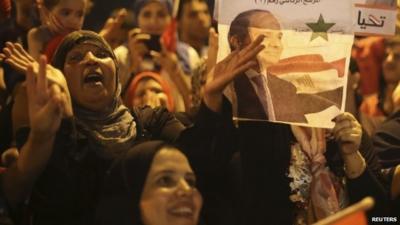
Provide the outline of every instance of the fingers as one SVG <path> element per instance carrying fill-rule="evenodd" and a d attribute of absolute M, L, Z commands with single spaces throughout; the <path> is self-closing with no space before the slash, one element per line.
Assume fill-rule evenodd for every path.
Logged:
<path fill-rule="evenodd" d="M 61 97 L 62 103 L 62 110 L 64 113 L 64 117 L 71 117 L 73 116 L 72 105 L 70 99 L 67 94 L 68 93 L 63 92 L 62 95 L 62 99 Z"/>
<path fill-rule="evenodd" d="M 48 86 L 47 81 L 46 70 L 47 60 L 45 55 L 41 55 L 40 57 L 39 64 L 39 68 L 37 80 L 37 91 L 41 98 L 47 97 L 46 92 Z"/>
<path fill-rule="evenodd" d="M 207 72 L 208 72 L 215 66 L 217 62 L 218 46 L 218 35 L 215 30 L 214 28 L 210 28 L 209 33 L 209 46 L 207 54 L 207 62 L 206 60 Z"/>
<path fill-rule="evenodd" d="M 213 27 L 212 26 L 209 30 L 209 34 L 208 39 L 209 47 L 215 50 L 215 49 L 218 50 L 218 35 Z"/>
<path fill-rule="evenodd" d="M 121 26 L 123 23 L 127 15 L 127 10 L 124 8 L 120 10 L 119 11 L 116 18 L 114 22 L 114 26 L 117 27 L 121 27 Z"/>
<path fill-rule="evenodd" d="M 128 34 L 129 36 L 127 37 L 131 38 L 134 38 L 136 35 L 141 33 L 141 29 L 139 28 L 133 28 L 135 29 L 131 29 Z"/>
<path fill-rule="evenodd" d="M 340 114 L 333 119 L 334 122 L 339 123 L 344 120 L 349 120 L 356 121 L 355 117 L 350 113 L 346 112 L 345 112 L 341 114 Z"/>
<path fill-rule="evenodd" d="M 237 57 L 238 53 L 239 55 L 239 50 L 235 50 L 233 51 L 227 56 L 219 63 L 217 64 L 229 63 L 233 58 Z"/>
<path fill-rule="evenodd" d="M 15 69 L 20 72 L 25 73 L 30 63 L 34 63 L 35 61 L 23 48 L 20 44 L 16 43 L 6 42 L 6 46 L 3 50 L 4 54 L 1 54 L 0 58 L 1 58 Z"/>
<path fill-rule="evenodd" d="M 356 130 L 343 130 L 337 133 L 337 140 L 341 142 L 350 142 L 354 143 L 357 142 L 359 137 L 360 137 L 361 133 Z"/>
<path fill-rule="evenodd" d="M 249 50 L 242 50 L 239 54 L 240 59 L 240 63 L 246 62 L 252 59 L 255 59 L 258 53 L 262 51 L 265 47 L 264 45 L 257 45 L 253 48 Z"/>
<path fill-rule="evenodd" d="M 341 151 L 347 154 L 352 153 L 359 150 L 362 134 L 362 130 L 361 126 L 354 117 L 354 116 L 349 113 L 343 113 L 335 118 L 334 121 L 336 122 L 335 126 L 332 131 L 337 142 L 341 143 Z"/>
<path fill-rule="evenodd" d="M 104 36 L 109 33 L 114 22 L 114 18 L 108 18 L 103 28 L 99 33 L 101 36 Z"/>
<path fill-rule="evenodd" d="M 32 98 L 35 96 L 35 91 L 36 87 L 35 82 L 35 76 L 34 72 L 33 65 L 29 65 L 26 72 L 26 78 L 27 96 L 30 104 L 31 100 L 29 99 Z"/>
<path fill-rule="evenodd" d="M 250 62 L 246 62 L 245 64 L 240 66 L 234 70 L 234 75 L 236 75 L 241 74 L 241 73 L 246 71 L 251 68 L 257 65 L 257 62 L 255 61 L 248 61 Z"/>
<path fill-rule="evenodd" d="M 162 54 L 156 51 L 151 50 L 150 53 L 150 54 L 153 58 L 153 59 L 156 64 L 162 65 L 163 60 L 162 59 Z"/>
<path fill-rule="evenodd" d="M 24 57 L 31 62 L 35 62 L 35 61 L 31 55 L 23 48 L 21 44 L 17 43 L 14 44 L 16 50 Z"/>
<path fill-rule="evenodd" d="M 58 85 L 54 84 L 49 88 L 49 99 L 43 108 L 43 111 L 48 115 L 54 116 L 56 118 L 54 119 L 59 119 L 62 117 L 63 113 L 62 93 L 60 88 Z"/>
<path fill-rule="evenodd" d="M 337 137 L 337 135 L 340 131 L 344 130 L 353 129 L 362 130 L 361 127 L 361 126 L 352 114 L 348 113 L 344 113 L 339 115 L 334 119 L 335 122 L 335 126 L 332 131 L 335 137 Z"/>
<path fill-rule="evenodd" d="M 242 50 L 244 55 L 245 53 L 246 55 L 246 53 L 251 51 L 258 46 L 261 45 L 261 44 L 265 37 L 264 35 L 260 35 L 258 36 L 257 37 L 257 38 L 244 48 Z"/>

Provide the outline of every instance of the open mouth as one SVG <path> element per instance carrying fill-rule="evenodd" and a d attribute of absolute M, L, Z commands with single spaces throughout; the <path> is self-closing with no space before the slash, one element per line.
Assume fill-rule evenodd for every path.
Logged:
<path fill-rule="evenodd" d="M 193 219 L 194 215 L 194 208 L 193 204 L 187 203 L 180 203 L 182 204 L 178 204 L 171 208 L 169 211 L 170 214 L 177 217 L 182 217 L 190 219 Z"/>
<path fill-rule="evenodd" d="M 84 81 L 85 84 L 97 84 L 99 85 L 103 83 L 104 78 L 101 74 L 94 72 L 95 73 L 90 73 L 85 76 Z"/>

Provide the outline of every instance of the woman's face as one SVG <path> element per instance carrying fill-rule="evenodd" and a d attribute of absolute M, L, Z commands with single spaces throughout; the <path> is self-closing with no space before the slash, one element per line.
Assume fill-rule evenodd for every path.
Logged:
<path fill-rule="evenodd" d="M 157 2 L 151 2 L 144 6 L 140 11 L 138 17 L 138 26 L 144 34 L 145 33 L 152 35 L 161 35 L 168 24 L 170 22 L 171 18 L 165 5 L 161 3 Z"/>
<path fill-rule="evenodd" d="M 116 88 L 116 68 L 115 63 L 108 51 L 92 44 L 87 44 L 83 43 L 75 46 L 73 49 L 69 51 L 66 57 L 64 65 L 64 72 L 72 98 L 76 103 L 88 109 L 95 111 L 100 111 L 111 104 L 115 94 Z"/>
<path fill-rule="evenodd" d="M 61 0 L 50 12 L 57 20 L 63 28 L 66 34 L 81 29 L 83 25 L 85 13 L 86 8 L 87 0 Z"/>
<path fill-rule="evenodd" d="M 202 198 L 199 192 L 195 187 L 196 179 L 187 159 L 182 153 L 176 150 L 168 149 L 163 149 L 158 152 L 154 158 L 146 180 L 141 198 L 140 205 L 142 221 L 145 225 L 197 225 L 200 210 L 202 205 Z"/>
<path fill-rule="evenodd" d="M 163 90 L 162 86 L 156 80 L 149 78 L 151 79 L 142 79 L 138 84 L 134 94 L 133 102 L 133 106 L 142 106 L 149 105 L 152 107 L 167 106 L 168 98 L 164 91 Z"/>

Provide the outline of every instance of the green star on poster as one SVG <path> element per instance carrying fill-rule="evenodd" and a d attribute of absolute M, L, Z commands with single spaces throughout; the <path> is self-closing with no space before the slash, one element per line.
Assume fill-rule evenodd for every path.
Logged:
<path fill-rule="evenodd" d="M 335 23 L 327 23 L 325 22 L 323 17 L 321 13 L 318 20 L 316 23 L 306 23 L 307 26 L 312 29 L 312 34 L 310 42 L 311 41 L 312 41 L 318 37 L 320 37 L 328 41 L 328 36 L 327 32 L 331 27 L 335 25 Z"/>

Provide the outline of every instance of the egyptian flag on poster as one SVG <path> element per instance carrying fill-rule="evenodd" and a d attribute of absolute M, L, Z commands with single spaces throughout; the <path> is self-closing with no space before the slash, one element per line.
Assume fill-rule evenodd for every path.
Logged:
<path fill-rule="evenodd" d="M 218 59 L 221 60 L 233 50 L 243 48 L 249 40 L 253 40 L 259 35 L 265 35 L 263 43 L 265 47 L 257 56 L 258 65 L 237 77 L 225 93 L 232 103 L 233 107 L 234 117 L 239 120 L 263 120 L 307 126 L 330 128 L 334 126 L 332 119 L 344 110 L 349 61 L 354 37 L 352 16 L 354 4 L 347 0 L 219 0 L 217 6 L 215 15 L 218 15 L 219 45 Z"/>

